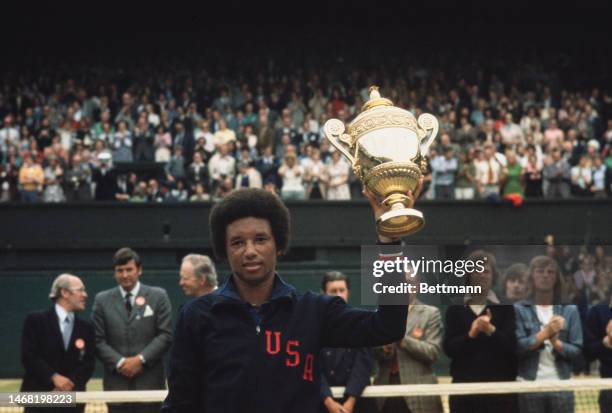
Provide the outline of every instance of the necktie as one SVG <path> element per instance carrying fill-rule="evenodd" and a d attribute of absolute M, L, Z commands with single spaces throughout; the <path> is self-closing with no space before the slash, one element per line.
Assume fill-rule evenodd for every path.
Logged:
<path fill-rule="evenodd" d="M 69 316 L 66 316 L 65 320 L 64 321 L 64 325 L 63 334 L 62 332 L 64 347 L 66 351 L 68 348 L 71 335 L 72 331 L 72 325 L 71 320 Z"/>
<path fill-rule="evenodd" d="M 132 306 L 130 298 L 131 298 L 131 293 L 128 292 L 125 297 L 125 307 L 128 313 L 129 314 L 130 314 L 132 310 Z"/>
<path fill-rule="evenodd" d="M 488 165 L 488 184 L 490 184 L 490 185 L 494 184 L 493 179 L 494 179 L 493 172 L 493 167 L 492 162 L 489 158 Z"/>

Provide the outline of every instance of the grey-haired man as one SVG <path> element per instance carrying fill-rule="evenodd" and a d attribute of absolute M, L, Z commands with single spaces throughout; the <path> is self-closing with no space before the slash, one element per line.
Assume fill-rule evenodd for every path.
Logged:
<path fill-rule="evenodd" d="M 211 259 L 207 255 L 193 254 L 189 254 L 183 258 L 180 270 L 180 277 L 179 284 L 184 293 L 187 297 L 199 297 L 207 294 L 213 291 L 217 288 L 218 282 L 215 266 Z"/>
<path fill-rule="evenodd" d="M 84 285 L 79 277 L 69 274 L 61 274 L 54 280 L 49 297 L 53 303 L 50 309 L 28 314 L 25 320 L 22 333 L 22 361 L 25 371 L 21 387 L 22 392 L 43 391 L 85 391 L 85 387 L 93 372 L 95 363 L 95 345 L 94 328 L 88 321 L 77 318 L 75 313 L 85 310 L 87 295 Z M 83 412 L 84 404 L 73 408 L 61 409 L 67 412 Z M 36 412 L 53 412 L 56 408 L 35 408 Z M 26 408 L 25 412 L 32 411 L 32 408 Z"/>

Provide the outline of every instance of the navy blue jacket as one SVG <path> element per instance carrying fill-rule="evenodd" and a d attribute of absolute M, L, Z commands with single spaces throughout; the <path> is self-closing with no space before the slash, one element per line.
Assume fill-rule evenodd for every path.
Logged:
<path fill-rule="evenodd" d="M 486 308 L 490 309 L 492 316 L 492 323 L 497 328 L 491 336 L 481 333 L 473 339 L 468 336 L 469 331 L 472 323 L 477 317 L 468 305 L 452 305 L 447 308 L 446 315 L 445 331 L 443 346 L 445 352 L 451 360 L 450 372 L 454 382 L 505 381 L 514 381 L 517 374 L 517 359 L 515 354 L 517 341 L 515 330 L 515 313 L 513 307 L 508 305 L 496 305 L 489 302 Z"/>
<path fill-rule="evenodd" d="M 85 391 L 86 384 L 92 375 L 95 364 L 95 341 L 93 325 L 87 321 L 75 316 L 73 329 L 68 348 L 65 350 L 56 312 L 54 306 L 47 310 L 28 313 L 23 325 L 21 347 L 21 358 L 25 371 L 20 391 L 24 392 L 41 391 L 51 391 L 54 387 L 51 378 L 53 374 L 58 373 L 70 379 L 75 385 L 75 391 Z M 79 339 L 83 344 L 83 349 L 78 349 L 75 345 Z"/>
<path fill-rule="evenodd" d="M 371 353 L 368 348 L 324 348 L 321 353 L 321 361 L 320 359 L 322 377 L 321 396 L 321 401 L 328 397 L 333 397 L 331 391 L 330 386 L 345 386 L 344 397 L 353 396 L 359 399 L 364 389 L 370 382 L 370 377 L 372 372 L 373 362 Z"/>
<path fill-rule="evenodd" d="M 608 378 L 612 377 L 612 349 L 606 348 L 602 341 L 606 334 L 606 328 L 608 323 L 612 318 L 612 308 L 607 305 L 596 305 L 591 308 L 588 313 L 585 324 L 584 335 L 585 351 L 586 355 L 592 358 L 596 358 L 600 360 L 600 376 Z"/>
<path fill-rule="evenodd" d="M 323 347 L 363 347 L 383 345 L 401 339 L 404 335 L 407 306 L 380 306 L 377 312 L 352 308 L 340 298 L 309 293 L 301 294 L 276 275 L 273 292 L 269 301 L 263 304 L 258 312 L 239 298 L 232 276 L 224 286 L 212 293 L 188 302 L 180 312 L 170 355 L 169 378 L 169 392 L 162 409 L 166 413 L 222 412 L 227 413 L 258 412 L 264 413 L 289 412 L 317 412 L 320 401 L 320 376 L 319 353 Z"/>

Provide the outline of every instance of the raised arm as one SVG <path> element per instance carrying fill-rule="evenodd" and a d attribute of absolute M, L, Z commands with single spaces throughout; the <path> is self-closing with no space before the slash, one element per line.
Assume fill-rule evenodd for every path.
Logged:
<path fill-rule="evenodd" d="M 399 306 L 385 305 L 380 305 L 376 311 L 356 309 L 346 304 L 340 297 L 321 297 L 317 298 L 323 301 L 319 307 L 322 327 L 322 346 L 327 347 L 370 347 L 382 345 L 398 341 L 404 337 L 408 308 L 408 304 Z M 372 193 L 366 189 L 362 192 L 368 200 L 372 209 L 375 222 L 388 208 L 380 203 Z M 384 245 L 395 245 L 397 249 L 397 255 L 401 255 L 400 238 L 393 239 L 378 234 L 378 243 Z M 413 195 L 409 193 L 409 197 L 414 200 L 420 192 L 423 181 L 422 177 Z M 382 259 L 394 257 L 385 257 L 381 255 Z"/>

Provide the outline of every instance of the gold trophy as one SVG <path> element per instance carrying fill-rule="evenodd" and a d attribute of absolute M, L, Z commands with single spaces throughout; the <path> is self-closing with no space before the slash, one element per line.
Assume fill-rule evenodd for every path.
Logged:
<path fill-rule="evenodd" d="M 425 224 L 422 212 L 407 206 L 411 200 L 406 195 L 408 191 L 414 191 L 426 167 L 425 157 L 438 132 L 439 127 L 437 119 L 431 114 L 421 114 L 417 120 L 411 112 L 397 107 L 388 99 L 381 97 L 377 86 L 371 86 L 370 91 L 370 99 L 364 104 L 362 112 L 349 124 L 347 134 L 343 122 L 337 119 L 329 119 L 324 126 L 324 132 L 329 142 L 350 161 L 354 172 L 368 189 L 383 200 L 383 204 L 389 206 L 390 210 L 382 215 L 377 221 L 378 231 L 381 235 L 392 237 L 405 236 L 419 231 Z"/>

